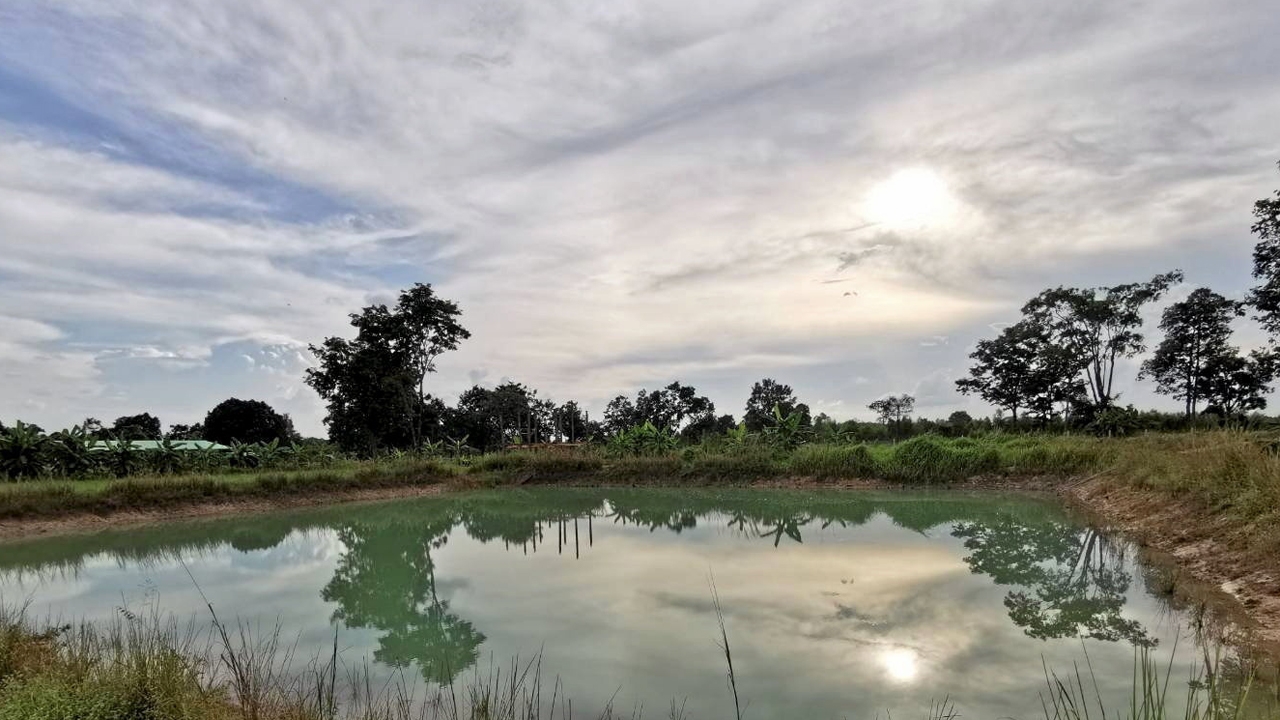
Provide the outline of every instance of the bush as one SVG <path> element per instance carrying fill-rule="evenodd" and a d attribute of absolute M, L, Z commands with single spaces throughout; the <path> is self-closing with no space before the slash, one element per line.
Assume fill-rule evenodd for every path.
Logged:
<path fill-rule="evenodd" d="M 690 474 L 700 480 L 716 482 L 728 482 L 752 480 L 776 477 L 782 474 L 782 467 L 768 450 L 753 448 L 735 452 L 698 455 L 694 457 L 690 469 Z"/>
<path fill-rule="evenodd" d="M 819 478 L 855 478 L 868 479 L 880 477 L 882 467 L 865 444 L 849 446 L 813 445 L 800 447 L 792 456 L 790 466 L 791 472 L 796 475 Z"/>
<path fill-rule="evenodd" d="M 910 482 L 928 483 L 957 481 L 977 475 L 997 472 L 1002 469 L 1001 455 L 996 448 L 991 446 L 957 448 L 943 439 L 933 436 L 921 436 L 904 442 L 895 449 L 887 474 L 894 479 Z"/>

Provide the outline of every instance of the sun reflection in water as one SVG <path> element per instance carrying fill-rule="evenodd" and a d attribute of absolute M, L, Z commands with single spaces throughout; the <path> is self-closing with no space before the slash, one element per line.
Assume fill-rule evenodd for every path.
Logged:
<path fill-rule="evenodd" d="M 913 681 L 917 676 L 919 669 L 918 665 L 919 659 L 917 652 L 908 648 L 895 648 L 885 651 L 880 658 L 881 663 L 890 679 L 896 682 L 905 683 Z"/>

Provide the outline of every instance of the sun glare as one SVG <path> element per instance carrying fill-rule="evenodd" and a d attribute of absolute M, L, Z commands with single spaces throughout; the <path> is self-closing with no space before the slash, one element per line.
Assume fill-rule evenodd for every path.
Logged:
<path fill-rule="evenodd" d="M 897 682 L 910 682 L 916 678 L 918 671 L 918 656 L 915 651 L 907 648 L 896 648 L 885 652 L 881 656 L 881 663 L 890 679 Z"/>
<path fill-rule="evenodd" d="M 890 177 L 874 186 L 866 195 L 863 207 L 868 220 L 893 230 L 914 230 L 945 224 L 955 215 L 957 203 L 944 179 L 935 172 L 926 168 L 908 168 L 897 171 Z"/>

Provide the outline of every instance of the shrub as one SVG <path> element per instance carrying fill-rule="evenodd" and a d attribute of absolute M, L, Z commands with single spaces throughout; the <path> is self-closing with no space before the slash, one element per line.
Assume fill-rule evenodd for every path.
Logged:
<path fill-rule="evenodd" d="M 717 482 L 732 482 L 775 477 L 781 475 L 782 468 L 769 450 L 752 448 L 736 452 L 698 455 L 694 457 L 690 470 L 691 474 L 701 480 Z"/>
<path fill-rule="evenodd" d="M 869 449 L 865 444 L 849 446 L 815 445 L 801 447 L 792 455 L 790 467 L 793 474 L 818 478 L 877 478 L 881 473 L 880 465 Z"/>

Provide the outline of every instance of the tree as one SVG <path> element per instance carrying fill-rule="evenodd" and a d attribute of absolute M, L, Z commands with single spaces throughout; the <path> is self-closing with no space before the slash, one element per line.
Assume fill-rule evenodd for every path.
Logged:
<path fill-rule="evenodd" d="M 592 423 L 576 401 L 570 401 L 556 407 L 552 413 L 553 439 L 569 442 L 578 442 L 589 439 L 592 434 Z"/>
<path fill-rule="evenodd" d="M 334 336 L 311 348 L 320 365 L 307 371 L 306 381 L 327 403 L 330 438 L 345 449 L 373 451 L 380 447 L 420 447 L 430 429 L 431 399 L 425 392 L 425 375 L 435 371 L 435 361 L 445 351 L 456 349 L 460 341 L 471 336 L 456 320 L 461 314 L 456 304 L 436 296 L 429 285 L 417 284 L 401 293 L 394 309 L 381 304 L 370 306 L 349 317 L 357 332 L 354 341 Z"/>
<path fill-rule="evenodd" d="M 139 440 L 158 440 L 162 438 L 161 424 L 158 418 L 148 413 L 144 413 L 134 416 L 124 416 L 117 418 L 109 432 L 113 439 L 134 441 Z"/>
<path fill-rule="evenodd" d="M 959 410 L 951 413 L 946 421 L 946 425 L 954 435 L 962 435 L 968 432 L 974 423 L 974 419 L 967 411 Z"/>
<path fill-rule="evenodd" d="M 1070 355 L 1051 343 L 1047 328 L 1039 324 L 1024 320 L 1003 329 L 996 338 L 979 341 L 970 358 L 976 361 L 970 369 L 970 376 L 956 381 L 957 389 L 963 394 L 976 394 L 992 405 L 1010 412 L 1016 426 L 1020 411 L 1032 414 L 1046 420 L 1053 416 L 1056 406 L 1074 401 L 1084 393 L 1083 381 L 1079 376 L 1079 369 Z"/>
<path fill-rule="evenodd" d="M 639 391 L 634 402 L 625 396 L 618 396 L 610 402 L 605 411 L 605 425 L 612 436 L 632 428 L 649 423 L 659 430 L 670 433 L 679 433 L 687 437 L 700 437 L 701 429 L 715 425 L 715 405 L 709 398 L 699 395 L 694 387 L 676 381 L 661 389 L 650 391 L 643 389 Z"/>
<path fill-rule="evenodd" d="M 616 435 L 642 423 L 639 422 L 635 405 L 626 395 L 618 395 L 606 405 L 604 413 L 604 425 L 606 432 L 610 435 Z"/>
<path fill-rule="evenodd" d="M 1197 412 L 1199 403 L 1209 389 L 1206 368 L 1213 367 L 1219 373 L 1225 372 L 1226 355 L 1238 355 L 1238 351 L 1229 345 L 1232 319 L 1245 315 L 1242 305 L 1206 288 L 1198 288 L 1184 300 L 1170 305 L 1163 313 L 1160 328 L 1166 333 L 1149 360 L 1144 362 L 1140 377 L 1151 377 L 1157 382 L 1157 392 L 1183 400 L 1185 417 L 1192 418 Z"/>
<path fill-rule="evenodd" d="M 1145 305 L 1158 299 L 1174 284 L 1183 280 L 1180 270 L 1155 276 L 1148 282 L 1097 288 L 1057 288 L 1044 291 L 1024 305 L 1023 312 L 1027 321 L 1047 331 L 1049 344 L 1064 350 L 1075 371 L 1084 375 L 1086 388 L 1093 406 L 1098 409 L 1112 406 L 1117 396 L 1113 389 L 1116 365 L 1121 359 L 1131 358 L 1144 351 L 1141 310 Z"/>
<path fill-rule="evenodd" d="M 898 396 L 888 396 L 872 402 L 868 405 L 869 409 L 876 413 L 879 421 L 889 427 L 901 429 L 905 422 L 909 422 L 914 408 L 915 398 L 906 394 Z"/>
<path fill-rule="evenodd" d="M 810 410 L 807 405 L 798 402 L 790 386 L 778 382 L 770 378 L 765 378 L 754 384 L 745 408 L 743 421 L 749 431 L 758 432 L 775 422 L 774 408 L 777 407 L 781 415 L 785 417 L 795 413 L 800 413 L 802 426 L 811 426 Z"/>
<path fill-rule="evenodd" d="M 476 385 L 463 393 L 458 400 L 458 411 L 462 414 L 469 429 L 467 433 L 476 446 L 489 448 L 500 447 L 514 441 L 535 442 L 550 439 L 554 432 L 553 418 L 556 406 L 553 402 L 537 399 L 537 392 L 520 383 L 506 382 L 491 390 Z"/>
<path fill-rule="evenodd" d="M 218 404 L 206 415 L 203 425 L 203 438 L 218 443 L 230 445 L 234 442 L 247 443 L 269 443 L 273 441 L 284 443 L 292 442 L 297 435 L 288 416 L 278 413 L 265 402 L 257 400 L 245 400 L 231 398 Z"/>
<path fill-rule="evenodd" d="M 1255 351 L 1243 358 L 1234 347 L 1227 352 L 1214 356 L 1204 367 L 1202 396 L 1213 410 L 1227 419 L 1236 418 L 1248 412 L 1265 408 L 1266 404 L 1265 395 L 1271 392 L 1270 385 L 1276 377 L 1277 364 L 1275 356 L 1269 352 Z"/>
<path fill-rule="evenodd" d="M 174 440 L 204 440 L 204 428 L 202 423 L 197 423 L 192 425 L 182 424 L 172 424 L 166 436 L 167 439 Z"/>
<path fill-rule="evenodd" d="M 1254 213 L 1256 221 L 1251 230 L 1259 239 L 1253 253 L 1253 276 L 1261 282 L 1249 293 L 1248 302 L 1256 310 L 1256 319 L 1274 336 L 1280 335 L 1280 190 L 1277 190 L 1272 198 L 1265 198 L 1255 202 Z"/>

